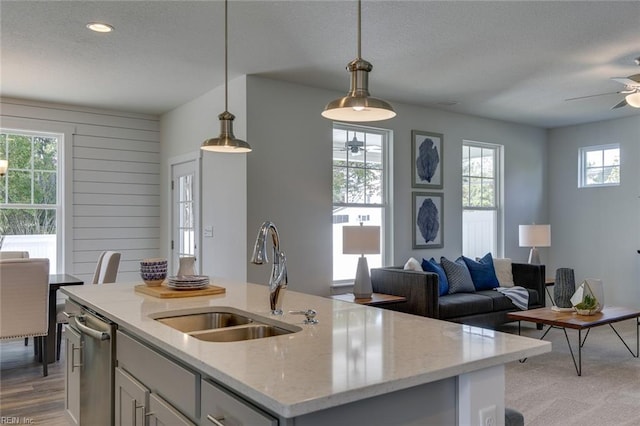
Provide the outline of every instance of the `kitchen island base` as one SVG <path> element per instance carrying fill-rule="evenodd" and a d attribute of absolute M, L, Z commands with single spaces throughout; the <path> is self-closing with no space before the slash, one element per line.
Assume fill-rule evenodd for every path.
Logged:
<path fill-rule="evenodd" d="M 274 319 L 268 311 L 268 287 L 260 285 L 225 282 L 226 294 L 204 297 L 159 299 L 134 292 L 135 283 L 112 286 L 69 287 L 62 290 L 73 300 L 117 324 L 115 425 L 130 424 L 129 419 L 141 419 L 142 424 L 170 424 L 295 426 L 336 425 L 452 425 L 483 424 L 504 425 L 504 364 L 550 351 L 550 343 L 522 337 L 289 291 L 284 315 Z M 264 324 L 284 324 L 294 331 L 287 334 L 242 341 L 222 342 L 204 341 L 159 321 L 162 317 L 200 314 L 204 312 L 234 312 Z M 310 308 L 317 312 L 318 324 L 303 324 L 303 318 L 288 311 Z"/>

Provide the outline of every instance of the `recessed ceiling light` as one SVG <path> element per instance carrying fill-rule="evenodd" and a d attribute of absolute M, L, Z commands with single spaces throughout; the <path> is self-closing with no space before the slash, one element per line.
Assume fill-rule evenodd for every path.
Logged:
<path fill-rule="evenodd" d="M 95 32 L 106 33 L 112 32 L 114 29 L 114 27 L 108 24 L 96 22 L 90 22 L 85 26 L 89 29 Z"/>

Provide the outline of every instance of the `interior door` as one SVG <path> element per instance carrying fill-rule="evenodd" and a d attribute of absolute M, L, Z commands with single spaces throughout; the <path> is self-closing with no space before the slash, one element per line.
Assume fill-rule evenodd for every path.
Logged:
<path fill-rule="evenodd" d="M 169 266 L 170 274 L 174 275 L 178 268 L 180 257 L 191 256 L 196 257 L 195 272 L 200 273 L 199 252 L 199 213 L 200 209 L 199 196 L 199 174 L 197 168 L 198 159 L 188 161 L 172 164 L 171 168 L 172 172 L 172 226 L 171 259 Z"/>

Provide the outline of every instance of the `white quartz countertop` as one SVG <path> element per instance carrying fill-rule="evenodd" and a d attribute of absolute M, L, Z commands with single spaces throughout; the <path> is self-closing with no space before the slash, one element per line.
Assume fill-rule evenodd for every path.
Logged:
<path fill-rule="evenodd" d="M 288 418 L 498 365 L 551 351 L 551 343 L 513 335 L 290 291 L 284 292 L 283 307 L 285 314 L 280 317 L 272 317 L 269 312 L 268 288 L 263 285 L 229 282 L 212 278 L 212 283 L 226 288 L 226 293 L 221 295 L 162 299 L 136 293 L 133 286 L 142 283 L 70 286 L 61 290 L 75 300 L 110 319 L 126 330 L 266 408 L 279 415 Z M 217 343 L 198 340 L 150 318 L 155 313 L 203 307 L 230 307 L 301 327 L 302 331 L 291 334 L 247 341 Z M 319 323 L 315 325 L 303 325 L 304 316 L 288 314 L 289 310 L 305 310 L 316 309 Z"/>

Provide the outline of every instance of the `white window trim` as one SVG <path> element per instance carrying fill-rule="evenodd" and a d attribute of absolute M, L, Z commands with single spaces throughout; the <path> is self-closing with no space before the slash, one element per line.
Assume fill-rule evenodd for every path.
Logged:
<path fill-rule="evenodd" d="M 73 165 L 72 157 L 73 147 L 73 138 L 76 133 L 76 126 L 41 120 L 0 116 L 0 127 L 4 130 L 12 132 L 53 134 L 62 136 L 58 148 L 58 205 L 61 211 L 57 215 L 56 232 L 61 234 L 57 239 L 57 270 L 59 274 L 73 269 L 73 258 L 72 254 L 73 242 Z"/>
<path fill-rule="evenodd" d="M 504 205 L 504 153 L 504 145 L 470 140 L 463 140 L 462 146 L 470 146 L 495 150 L 496 160 L 494 165 L 495 177 L 495 195 L 497 207 L 468 207 L 462 206 L 463 210 L 474 211 L 496 211 L 496 250 L 495 257 L 504 257 Z"/>
<path fill-rule="evenodd" d="M 384 134 L 383 139 L 386 140 L 386 145 L 383 140 L 383 150 L 382 154 L 383 162 L 383 204 L 341 203 L 332 203 L 332 209 L 337 206 L 344 207 L 369 207 L 382 209 L 382 221 L 384 224 L 384 230 L 380 240 L 382 260 L 382 265 L 391 265 L 394 258 L 393 237 L 394 233 L 393 228 L 393 178 L 392 174 L 393 154 L 393 130 L 378 127 L 357 125 L 350 123 L 334 122 L 332 128 L 339 127 L 353 129 L 361 129 L 363 132 L 378 131 Z M 331 287 L 334 288 L 352 285 L 353 279 L 347 280 L 332 280 Z M 332 158 L 332 169 L 333 167 L 333 156 Z"/>
<path fill-rule="evenodd" d="M 605 187 L 620 186 L 621 182 L 622 162 L 622 151 L 619 143 L 615 143 L 611 144 L 607 144 L 583 147 L 579 148 L 578 189 L 587 188 L 596 188 Z M 599 151 L 603 151 L 609 149 L 618 149 L 620 153 L 620 162 L 618 165 L 620 176 L 620 182 L 614 183 L 587 184 L 586 171 L 587 167 L 586 162 L 586 156 L 588 152 Z"/>

